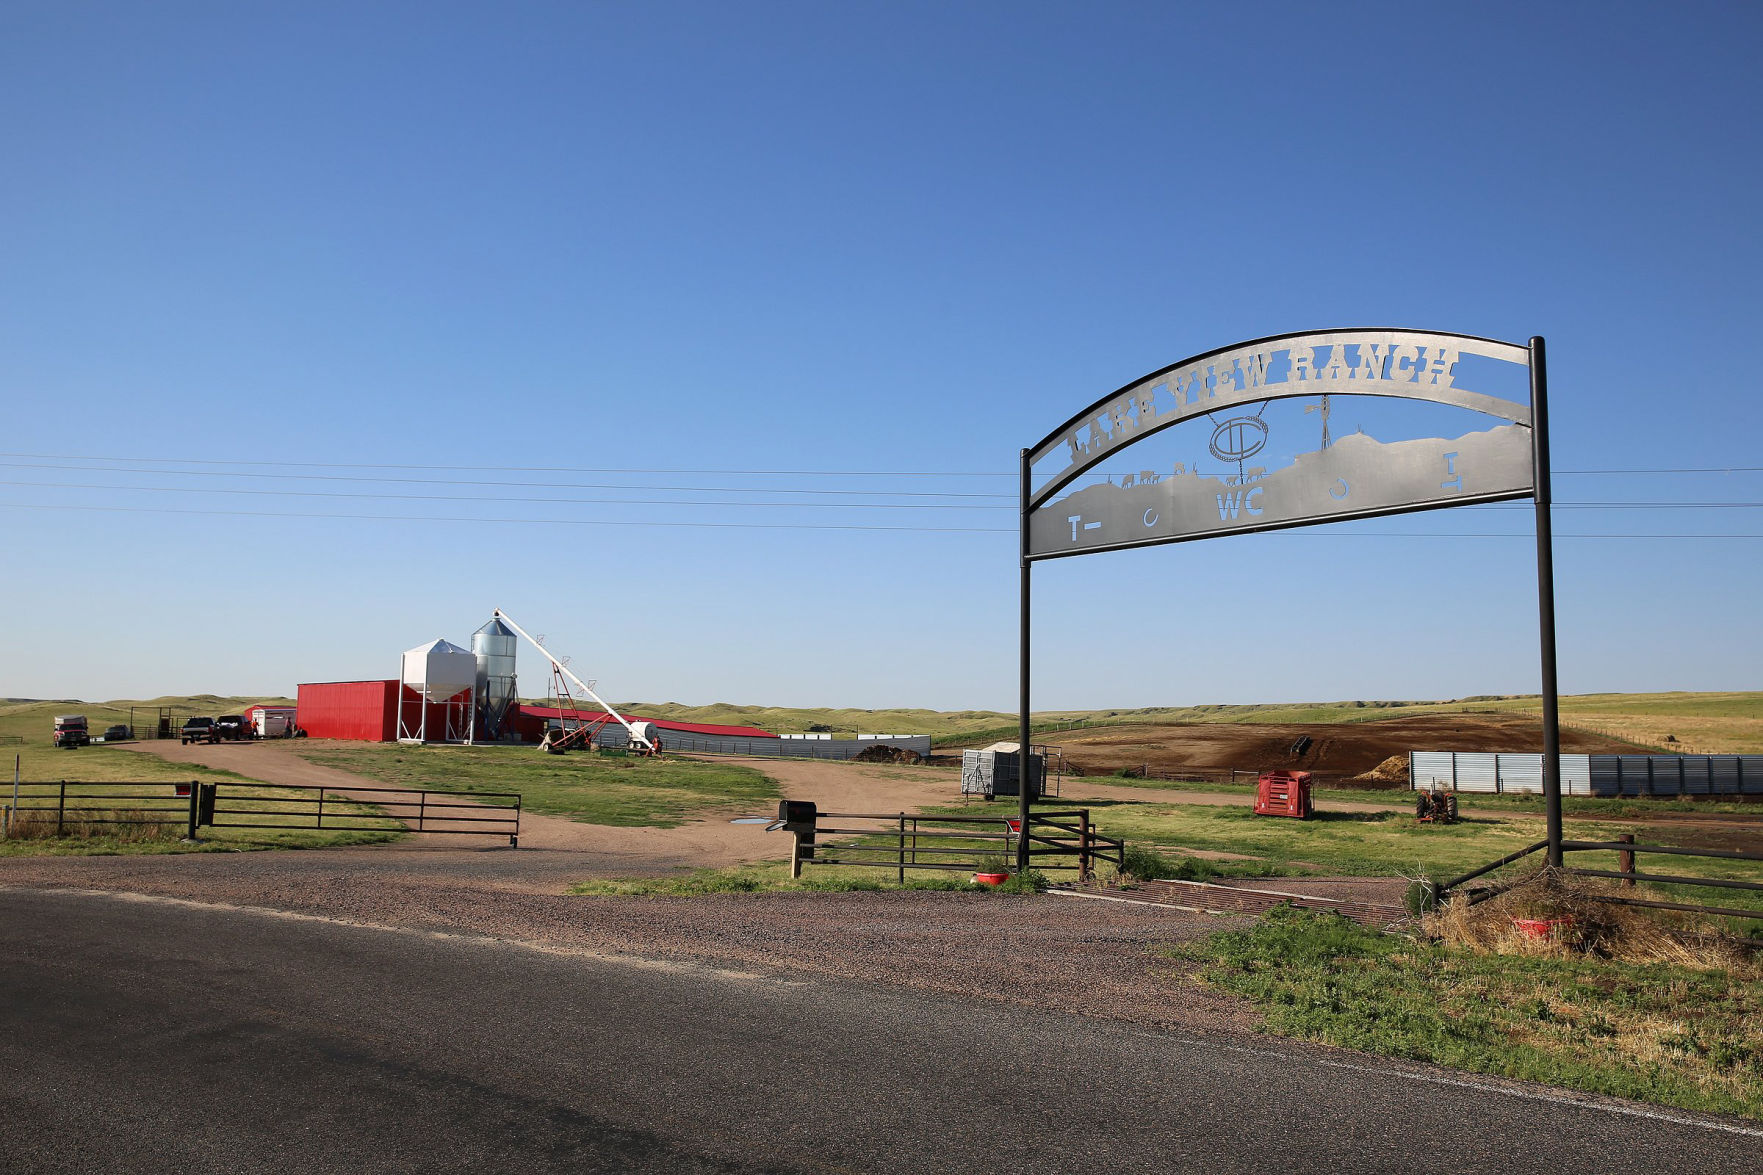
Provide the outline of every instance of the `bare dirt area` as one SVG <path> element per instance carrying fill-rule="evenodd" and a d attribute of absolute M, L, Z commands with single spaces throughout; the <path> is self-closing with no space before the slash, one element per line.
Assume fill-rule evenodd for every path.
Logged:
<path fill-rule="evenodd" d="M 1333 780 L 1365 775 L 1389 758 L 1417 750 L 1541 752 L 1541 727 L 1534 717 L 1522 715 L 1463 714 L 1414 716 L 1359 723 L 1297 724 L 1197 723 L 1108 727 L 1059 735 L 1058 743 L 1068 763 L 1090 776 L 1148 767 L 1152 775 L 1193 772 L 1197 778 L 1213 778 L 1231 771 L 1305 770 Z M 1562 751 L 1572 753 L 1634 752 L 1634 746 L 1604 735 L 1562 730 Z"/>

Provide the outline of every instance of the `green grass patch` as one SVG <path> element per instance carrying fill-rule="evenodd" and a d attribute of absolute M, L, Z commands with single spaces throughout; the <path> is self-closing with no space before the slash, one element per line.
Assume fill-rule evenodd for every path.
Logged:
<path fill-rule="evenodd" d="M 1166 952 L 1169 956 L 1198 962 L 1204 981 L 1251 1000 L 1273 1033 L 1379 1054 L 1686 1109 L 1763 1118 L 1763 987 L 1753 977 L 1660 964 L 1638 965 L 1592 960 L 1485 955 L 1373 932 L 1333 915 L 1275 910 L 1247 930 L 1226 932 Z"/>
<path fill-rule="evenodd" d="M 1388 877 L 1425 875 L 1440 879 L 1456 876 L 1543 839 L 1543 822 L 1510 809 L 1470 807 L 1457 825 L 1423 824 L 1414 819 L 1410 808 L 1354 812 L 1320 812 L 1306 821 L 1255 816 L 1251 808 L 1193 804 L 1090 801 L 1087 805 L 1100 832 L 1174 856 L 1198 851 L 1246 855 L 1260 860 L 1208 862 L 1228 876 L 1271 876 L 1311 873 Z M 1653 857 L 1642 861 L 1641 869 L 1700 877 L 1759 880 L 1763 875 L 1756 863 L 1687 857 Z M 1763 909 L 1763 895 L 1738 890 L 1676 887 L 1685 901 Z M 1633 825 L 1611 825 L 1572 817 L 1564 826 L 1568 838 L 1608 841 L 1620 833 L 1642 831 Z M 1591 868 L 1616 869 L 1615 853 L 1575 853 L 1569 864 Z M 1645 829 L 1641 839 L 1669 843 L 1675 831 L 1667 825 Z M 1705 830 L 1685 829 L 1680 839 L 1693 843 Z"/>
<path fill-rule="evenodd" d="M 587 823 L 625 827 L 674 827 L 693 819 L 720 814 L 767 814 L 781 795 L 774 780 L 748 766 L 680 759 L 602 756 L 592 751 L 550 756 L 531 746 L 420 746 L 396 744 L 317 746 L 306 744 L 294 748 L 304 759 L 390 786 L 476 793 L 519 792 L 526 811 L 561 816 Z"/>

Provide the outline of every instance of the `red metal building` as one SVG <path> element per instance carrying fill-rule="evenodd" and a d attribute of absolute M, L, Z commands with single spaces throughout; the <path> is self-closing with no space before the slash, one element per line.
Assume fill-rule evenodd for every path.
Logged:
<path fill-rule="evenodd" d="M 395 679 L 321 683 L 303 683 L 298 686 L 297 724 L 309 737 L 365 741 L 393 741 L 396 737 L 397 709 L 399 682 Z"/>

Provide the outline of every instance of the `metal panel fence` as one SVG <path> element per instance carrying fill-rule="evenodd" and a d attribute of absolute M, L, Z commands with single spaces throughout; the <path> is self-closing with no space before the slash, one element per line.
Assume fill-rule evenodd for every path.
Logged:
<path fill-rule="evenodd" d="M 1619 797 L 1763 794 L 1763 755 L 1565 755 L 1560 755 L 1562 792 L 1566 795 Z M 1504 794 L 1537 794 L 1541 792 L 1542 756 L 1538 753 L 1434 752 L 1410 752 L 1410 785 L 1414 790 L 1441 786 L 1459 791 Z"/>
<path fill-rule="evenodd" d="M 805 864 L 881 867 L 896 871 L 898 883 L 905 884 L 907 869 L 977 872 L 989 856 L 1004 860 L 1012 871 L 1021 839 L 1028 840 L 1031 866 L 1042 871 L 1075 871 L 1081 881 L 1092 877 L 1099 860 L 1124 867 L 1124 841 L 1098 833 L 1087 809 L 1030 814 L 1025 838 L 1020 821 L 1006 816 L 916 815 L 905 813 L 814 813 L 806 824 L 793 827 L 792 877 L 799 877 Z M 840 837 L 838 844 L 818 844 L 818 836 Z"/>
<path fill-rule="evenodd" d="M 792 739 L 705 735 L 662 729 L 659 734 L 664 752 L 723 754 L 807 759 L 850 760 L 878 746 L 894 747 L 928 757 L 931 752 L 931 735 L 916 735 L 885 739 Z M 598 747 L 623 748 L 629 745 L 629 736 L 622 727 L 610 722 L 594 735 L 594 743 Z"/>

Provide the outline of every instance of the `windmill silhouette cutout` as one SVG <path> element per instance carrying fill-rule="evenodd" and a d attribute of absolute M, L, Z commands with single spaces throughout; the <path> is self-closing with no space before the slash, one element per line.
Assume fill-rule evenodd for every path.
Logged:
<path fill-rule="evenodd" d="M 1330 447 L 1331 439 L 1329 422 L 1330 416 L 1330 399 L 1328 395 L 1323 395 L 1318 404 L 1305 407 L 1305 413 L 1319 412 L 1322 426 L 1321 439 L 1321 450 Z"/>

